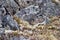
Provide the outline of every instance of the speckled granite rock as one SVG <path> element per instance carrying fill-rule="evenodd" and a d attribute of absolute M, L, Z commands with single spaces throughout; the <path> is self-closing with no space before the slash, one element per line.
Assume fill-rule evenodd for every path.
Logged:
<path fill-rule="evenodd" d="M 1 28 L 0 33 L 0 40 L 60 40 L 60 0 L 0 0 L 0 30 Z"/>

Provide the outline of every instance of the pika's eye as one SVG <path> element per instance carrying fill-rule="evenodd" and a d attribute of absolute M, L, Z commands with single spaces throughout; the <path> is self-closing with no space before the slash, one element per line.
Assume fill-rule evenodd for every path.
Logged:
<path fill-rule="evenodd" d="M 4 10 L 1 12 L 4 13 Z"/>
<path fill-rule="evenodd" d="M 28 0 L 27 3 L 30 3 Z"/>

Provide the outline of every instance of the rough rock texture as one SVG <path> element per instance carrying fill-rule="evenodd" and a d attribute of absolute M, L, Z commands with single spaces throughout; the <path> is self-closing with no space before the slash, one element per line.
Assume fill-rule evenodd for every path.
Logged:
<path fill-rule="evenodd" d="M 60 0 L 0 0 L 0 40 L 60 40 Z"/>

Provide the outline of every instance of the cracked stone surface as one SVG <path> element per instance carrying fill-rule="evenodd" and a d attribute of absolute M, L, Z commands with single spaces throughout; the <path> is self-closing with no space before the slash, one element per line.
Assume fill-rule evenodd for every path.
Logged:
<path fill-rule="evenodd" d="M 0 0 L 0 40 L 60 40 L 60 0 Z"/>

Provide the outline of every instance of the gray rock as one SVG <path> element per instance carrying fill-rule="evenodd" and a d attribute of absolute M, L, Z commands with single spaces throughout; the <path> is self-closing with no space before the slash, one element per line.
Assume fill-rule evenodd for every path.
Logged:
<path fill-rule="evenodd" d="M 0 35 L 4 34 L 5 30 L 4 28 L 0 28 Z"/>
<path fill-rule="evenodd" d="M 3 18 L 3 24 L 6 28 L 6 25 L 9 25 L 11 27 L 9 28 L 13 30 L 14 29 L 20 29 L 17 27 L 19 27 L 16 21 L 14 21 L 12 17 L 9 15 L 5 15 Z"/>

